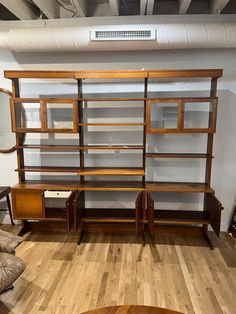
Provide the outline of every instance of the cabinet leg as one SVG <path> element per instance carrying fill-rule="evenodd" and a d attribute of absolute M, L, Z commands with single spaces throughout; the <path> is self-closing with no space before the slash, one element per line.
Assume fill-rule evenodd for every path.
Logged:
<path fill-rule="evenodd" d="M 81 230 L 80 231 L 79 238 L 77 244 L 80 245 L 82 241 L 84 234 L 84 222 L 82 222 Z"/>
<path fill-rule="evenodd" d="M 18 231 L 18 236 L 23 236 L 26 232 L 30 231 L 28 229 L 28 224 L 26 220 L 22 220 L 21 223 L 21 227 L 19 233 Z"/>
<path fill-rule="evenodd" d="M 84 234 L 84 230 L 81 230 L 77 244 L 80 245 L 82 241 Z"/>
<path fill-rule="evenodd" d="M 142 243 L 144 247 L 146 244 L 145 231 L 142 231 Z"/>
<path fill-rule="evenodd" d="M 208 227 L 209 226 L 205 225 L 203 227 L 203 233 L 204 237 L 206 240 L 212 251 L 213 249 L 214 251 L 214 246 L 212 242 L 209 237 L 208 232 Z"/>
<path fill-rule="evenodd" d="M 9 195 L 7 195 L 6 198 L 9 212 L 11 223 L 13 226 L 15 225 L 13 221 L 11 207 L 10 198 L 9 200 Z"/>
<path fill-rule="evenodd" d="M 153 245 L 157 244 L 155 242 L 155 238 L 154 233 L 149 232 L 149 236 L 151 240 L 151 244 Z"/>

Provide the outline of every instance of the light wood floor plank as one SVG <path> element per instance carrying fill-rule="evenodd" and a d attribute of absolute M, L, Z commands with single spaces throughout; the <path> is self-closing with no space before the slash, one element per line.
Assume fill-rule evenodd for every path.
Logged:
<path fill-rule="evenodd" d="M 208 313 L 212 314 L 224 313 L 231 314 L 235 313 L 236 303 L 235 293 L 236 289 L 236 241 L 225 234 L 221 235 L 220 239 L 214 239 L 215 250 L 210 250 L 203 238 L 196 238 L 188 235 L 164 234 L 156 235 L 154 243 L 147 237 L 148 244 L 144 247 L 139 238 L 134 235 L 98 234 L 86 234 L 80 246 L 77 245 L 77 236 L 65 234 L 43 234 L 33 233 L 26 236 L 25 240 L 17 249 L 16 255 L 23 259 L 28 267 L 14 285 L 14 290 L 0 295 L 0 313 L 24 314 L 28 313 L 65 314 L 78 313 L 98 307 L 125 304 L 143 304 L 168 308 L 185 313 Z M 6 230 L 16 232 L 15 228 L 2 226 Z"/>

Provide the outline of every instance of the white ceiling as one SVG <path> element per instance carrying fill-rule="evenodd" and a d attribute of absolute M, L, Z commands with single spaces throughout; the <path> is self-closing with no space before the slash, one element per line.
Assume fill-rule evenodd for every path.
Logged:
<path fill-rule="evenodd" d="M 16 0 L 0 0 L 0 20 L 25 20 L 48 19 L 54 19 L 78 17 L 116 16 L 143 15 L 178 15 L 215 14 L 236 14 L 236 0 Z"/>

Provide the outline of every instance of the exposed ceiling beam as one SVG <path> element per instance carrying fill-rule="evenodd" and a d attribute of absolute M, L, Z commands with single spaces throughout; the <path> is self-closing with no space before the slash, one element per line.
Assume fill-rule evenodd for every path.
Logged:
<path fill-rule="evenodd" d="M 37 10 L 33 5 L 26 1 L 22 0 L 16 0 L 18 1 L 12 0 L 0 0 L 0 3 L 4 6 L 10 11 L 18 18 L 22 20 L 38 19 L 38 14 Z"/>
<path fill-rule="evenodd" d="M 146 12 L 147 0 L 140 0 L 140 15 L 145 15 Z"/>
<path fill-rule="evenodd" d="M 38 7 L 45 15 L 48 19 L 59 18 L 60 16 L 60 7 L 55 0 L 33 0 L 33 1 Z"/>
<path fill-rule="evenodd" d="M 152 15 L 154 10 L 154 6 L 155 0 L 147 0 L 147 2 L 146 15 Z"/>
<path fill-rule="evenodd" d="M 186 14 L 189 7 L 191 3 L 191 0 L 179 0 L 179 14 Z"/>
<path fill-rule="evenodd" d="M 83 17 L 89 16 L 88 15 L 88 1 L 86 0 L 70 0 L 71 3 L 74 8 L 75 8 L 78 15 L 78 16 Z"/>
<path fill-rule="evenodd" d="M 214 14 L 220 14 L 221 12 L 228 3 L 231 0 L 212 0 L 211 5 L 210 12 Z"/>
<path fill-rule="evenodd" d="M 109 0 L 110 5 L 111 9 L 111 12 L 113 16 L 118 16 L 119 14 L 119 10 L 120 0 Z"/>

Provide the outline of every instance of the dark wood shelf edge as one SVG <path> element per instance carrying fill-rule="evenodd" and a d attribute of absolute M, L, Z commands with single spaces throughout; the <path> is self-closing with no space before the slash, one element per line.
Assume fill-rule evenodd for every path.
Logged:
<path fill-rule="evenodd" d="M 98 149 L 105 150 L 113 150 L 117 149 L 122 150 L 142 150 L 145 148 L 142 146 L 128 145 L 124 145 L 104 146 L 106 145 L 101 146 L 97 145 L 92 146 L 85 146 L 79 147 L 81 146 L 53 145 L 24 145 L 20 146 L 16 146 L 16 149 L 33 149 L 52 150 L 72 150 L 76 151 L 85 150 L 100 150 Z"/>
<path fill-rule="evenodd" d="M 215 158 L 212 156 L 207 154 L 201 153 L 146 153 L 145 156 L 147 158 Z"/>

